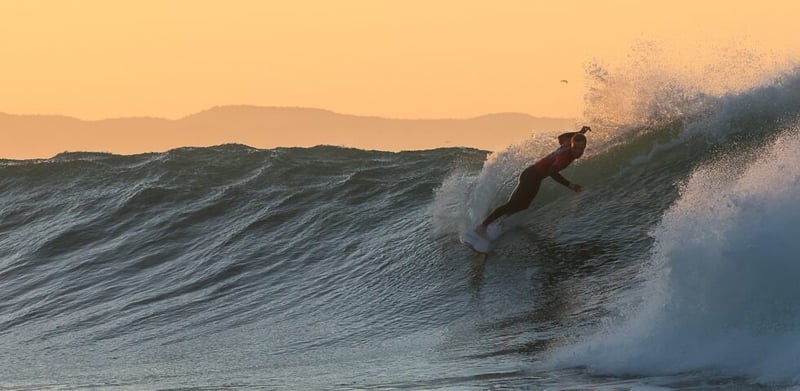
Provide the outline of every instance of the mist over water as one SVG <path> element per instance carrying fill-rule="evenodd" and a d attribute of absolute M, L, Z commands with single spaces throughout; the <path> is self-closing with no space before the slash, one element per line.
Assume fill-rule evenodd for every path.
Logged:
<path fill-rule="evenodd" d="M 797 385 L 800 323 L 795 278 L 800 251 L 793 234 L 800 218 L 800 161 L 797 156 L 800 72 L 793 68 L 720 89 L 672 71 L 641 65 L 621 73 L 598 66 L 589 70 L 597 80 L 587 96 L 586 122 L 592 126 L 586 155 L 563 173 L 587 190 L 577 195 L 548 180 L 530 209 L 503 221 L 503 230 L 485 266 L 457 238 L 508 197 L 521 170 L 557 147 L 554 137 L 569 128 L 537 133 L 522 142 L 494 152 L 455 148 L 394 153 L 333 147 L 258 149 L 236 144 L 127 156 L 98 153 L 66 153 L 40 161 L 0 161 L 0 357 L 0 387 L 32 389 L 108 388 L 113 389 L 379 389 L 594 388 L 598 389 L 791 387 Z"/>

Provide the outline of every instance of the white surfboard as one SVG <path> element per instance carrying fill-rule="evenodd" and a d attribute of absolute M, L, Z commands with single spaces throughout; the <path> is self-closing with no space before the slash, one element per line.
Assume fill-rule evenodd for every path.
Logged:
<path fill-rule="evenodd" d="M 487 234 L 488 238 L 485 238 L 480 235 L 473 229 L 466 232 L 462 237 L 461 242 L 474 251 L 483 254 L 488 254 L 491 248 L 491 242 L 500 237 L 505 232 L 505 226 L 500 223 L 496 222 L 490 225 L 487 230 Z"/>
<path fill-rule="evenodd" d="M 472 250 L 482 254 L 488 254 L 490 247 L 490 241 L 482 237 L 476 232 L 473 230 L 469 230 L 461 238 L 463 243 Z"/>

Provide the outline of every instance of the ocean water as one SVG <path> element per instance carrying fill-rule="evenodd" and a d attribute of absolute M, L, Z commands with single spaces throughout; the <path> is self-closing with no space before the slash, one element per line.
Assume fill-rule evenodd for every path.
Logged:
<path fill-rule="evenodd" d="M 553 389 L 645 390 L 664 389 L 791 389 L 800 387 L 800 148 L 800 72 L 790 71 L 768 81 L 720 95 L 688 90 L 648 96 L 625 116 L 606 105 L 592 121 L 587 155 L 562 173 L 587 189 L 578 195 L 548 180 L 530 209 L 501 222 L 504 231 L 486 262 L 459 243 L 459 236 L 507 198 L 521 169 L 556 147 L 557 128 L 495 152 L 458 148 L 393 153 L 326 146 L 261 150 L 242 145 L 176 149 L 167 152 L 125 156 L 97 153 L 65 153 L 46 160 L 0 161 L 0 389 L 267 389 L 412 390 Z"/>

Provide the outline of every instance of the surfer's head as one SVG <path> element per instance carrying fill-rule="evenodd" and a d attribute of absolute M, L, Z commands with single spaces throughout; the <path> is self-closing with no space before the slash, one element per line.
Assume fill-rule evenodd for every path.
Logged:
<path fill-rule="evenodd" d="M 570 143 L 572 154 L 575 159 L 579 158 L 583 155 L 587 142 L 586 137 L 582 134 L 579 133 L 572 136 Z"/>

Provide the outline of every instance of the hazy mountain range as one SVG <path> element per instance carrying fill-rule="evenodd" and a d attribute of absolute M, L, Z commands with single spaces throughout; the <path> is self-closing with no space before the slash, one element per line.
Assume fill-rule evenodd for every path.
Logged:
<path fill-rule="evenodd" d="M 491 114 L 467 119 L 396 119 L 338 114 L 327 110 L 302 108 L 240 106 L 221 106 L 178 119 L 137 117 L 87 121 L 65 116 L 0 114 L 0 159 L 48 158 L 65 151 L 90 151 L 126 154 L 160 151 L 187 146 L 208 146 L 229 143 L 239 143 L 258 148 L 272 148 L 282 146 L 311 146 L 323 144 L 392 151 L 428 149 L 446 146 L 466 146 L 490 150 L 497 149 L 524 138 L 533 131 L 560 130 L 573 128 L 575 119 L 540 118 L 518 113 Z"/>

